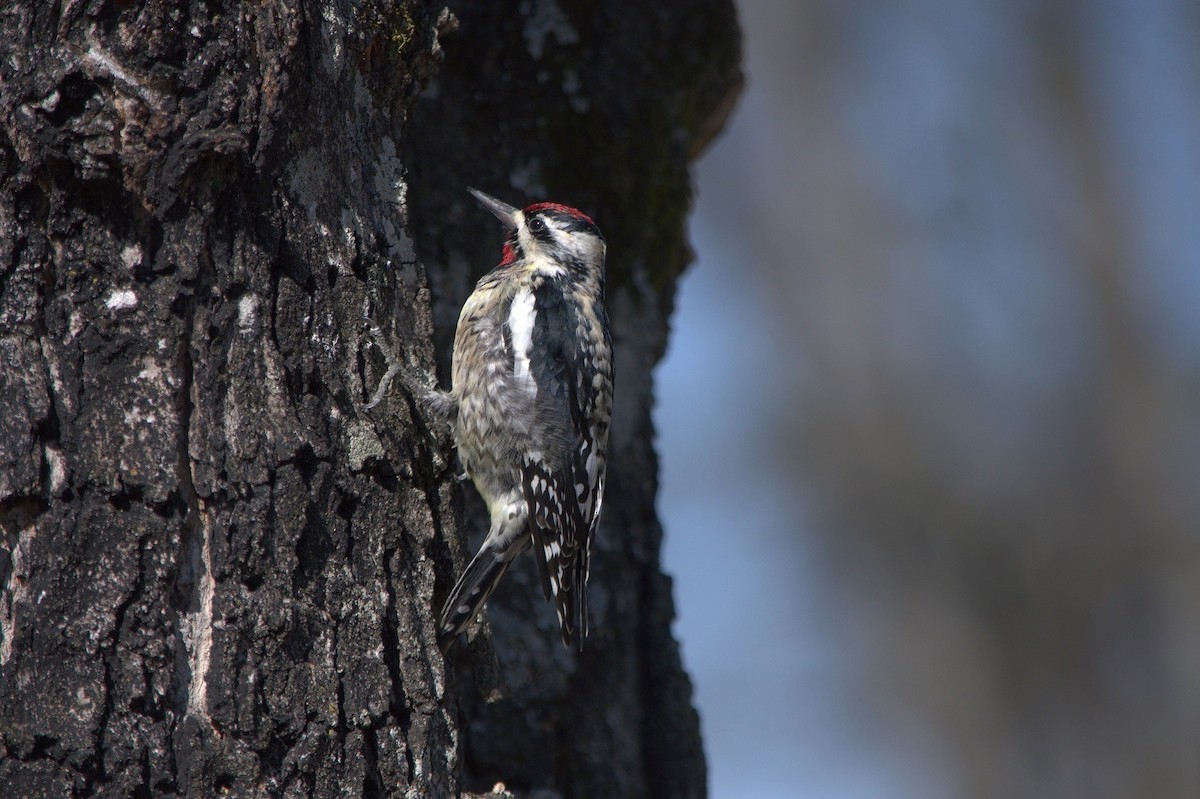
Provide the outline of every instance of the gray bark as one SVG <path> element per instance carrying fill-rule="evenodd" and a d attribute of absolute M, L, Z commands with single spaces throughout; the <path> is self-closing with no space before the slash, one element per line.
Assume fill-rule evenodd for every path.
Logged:
<path fill-rule="evenodd" d="M 678 10 L 615 2 L 595 11 L 544 4 L 499 9 L 482 2 L 454 8 L 389 2 L 127 3 L 19 1 L 0 12 L 0 380 L 0 777 L 6 796 L 449 796 L 502 781 L 519 793 L 567 796 L 703 796 L 704 764 L 688 680 L 671 637 L 670 581 L 659 572 L 650 372 L 663 350 L 674 282 L 687 260 L 688 162 L 720 124 L 738 83 L 738 34 L 730 5 L 713 1 Z M 493 220 L 469 207 L 468 183 L 514 202 L 553 198 L 591 210 L 610 239 L 610 301 L 618 344 L 618 403 L 608 500 L 592 576 L 593 634 L 582 657 L 562 651 L 528 563 L 519 564 L 489 610 L 490 628 L 446 662 L 436 649 L 433 615 L 484 522 L 472 490 L 458 484 L 450 440 L 398 389 L 371 412 L 362 408 L 384 366 L 361 321 L 372 312 L 413 371 L 445 374 L 452 321 L 473 280 L 495 261 L 500 239 Z"/>

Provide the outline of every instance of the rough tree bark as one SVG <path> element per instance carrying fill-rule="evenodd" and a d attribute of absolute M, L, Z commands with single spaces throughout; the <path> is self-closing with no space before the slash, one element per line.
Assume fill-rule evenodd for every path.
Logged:
<path fill-rule="evenodd" d="M 17 0 L 0 11 L 0 591 L 0 785 L 5 796 L 451 796 L 499 781 L 530 796 L 703 796 L 704 764 L 689 684 L 670 634 L 670 581 L 659 572 L 650 370 L 662 353 L 674 282 L 686 262 L 687 164 L 719 126 L 738 84 L 738 32 L 726 0 L 657 8 L 626 1 L 579 8 L 547 2 L 432 4 L 379 0 L 226 2 Z M 606 514 L 592 575 L 593 634 L 582 657 L 563 651 L 525 563 L 491 604 L 489 628 L 447 662 L 436 649 L 432 615 L 484 524 L 471 491 L 460 488 L 449 440 L 398 388 L 369 413 L 362 406 L 383 366 L 362 325 L 367 312 L 381 319 L 397 353 L 417 370 L 444 374 L 451 323 L 473 280 L 495 260 L 500 233 L 462 191 L 471 183 L 515 203 L 550 197 L 592 210 L 610 241 L 610 300 L 618 344 L 618 404 Z"/>

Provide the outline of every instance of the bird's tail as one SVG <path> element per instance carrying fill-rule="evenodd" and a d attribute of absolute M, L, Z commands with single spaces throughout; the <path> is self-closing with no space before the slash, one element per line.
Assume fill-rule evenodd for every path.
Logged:
<path fill-rule="evenodd" d="M 484 546 L 471 561 L 451 591 L 441 612 L 438 635 L 438 646 L 445 654 L 458 635 L 473 621 L 493 592 L 512 561 L 512 555 L 500 549 Z"/>

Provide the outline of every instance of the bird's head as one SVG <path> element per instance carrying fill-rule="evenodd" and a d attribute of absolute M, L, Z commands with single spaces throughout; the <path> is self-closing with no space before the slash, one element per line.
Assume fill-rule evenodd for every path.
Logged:
<path fill-rule="evenodd" d="M 606 247 L 604 237 L 592 219 L 577 209 L 556 203 L 542 202 L 518 209 L 473 188 L 470 192 L 510 230 L 504 249 L 503 265 L 522 264 L 525 268 L 553 273 L 564 273 L 572 279 L 603 281 L 603 270 Z"/>

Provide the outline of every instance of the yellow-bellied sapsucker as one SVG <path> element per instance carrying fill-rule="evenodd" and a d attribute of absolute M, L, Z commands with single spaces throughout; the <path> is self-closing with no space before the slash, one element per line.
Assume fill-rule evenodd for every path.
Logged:
<path fill-rule="evenodd" d="M 593 221 L 579 210 L 553 203 L 538 203 L 519 210 L 472 188 L 473 195 L 509 228 L 500 263 L 480 280 L 461 310 L 454 341 L 451 391 L 422 391 L 426 406 L 450 421 L 462 466 L 488 507 L 491 527 L 481 547 L 450 592 L 439 618 L 438 643 L 444 652 L 477 615 L 514 558 L 532 545 L 546 599 L 554 598 L 563 644 L 581 644 L 588 631 L 586 589 L 589 572 L 589 548 L 598 523 L 603 497 L 613 386 L 612 341 L 604 300 L 605 239 Z"/>

